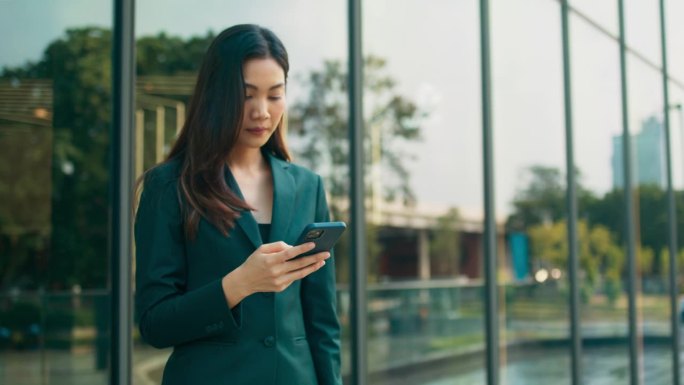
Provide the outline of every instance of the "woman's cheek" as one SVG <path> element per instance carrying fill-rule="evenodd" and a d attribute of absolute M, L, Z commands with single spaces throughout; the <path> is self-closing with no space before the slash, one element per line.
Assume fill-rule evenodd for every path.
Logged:
<path fill-rule="evenodd" d="M 287 104 L 285 100 L 280 100 L 282 101 L 278 101 L 274 107 L 274 113 L 271 115 L 275 115 L 278 117 L 275 121 L 280 121 L 285 110 L 286 110 Z"/>

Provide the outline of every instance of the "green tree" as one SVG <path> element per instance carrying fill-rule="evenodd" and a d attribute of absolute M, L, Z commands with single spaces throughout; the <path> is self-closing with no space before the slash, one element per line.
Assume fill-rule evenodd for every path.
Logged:
<path fill-rule="evenodd" d="M 599 277 L 603 276 L 604 290 L 611 303 L 615 303 L 621 290 L 620 278 L 624 271 L 624 254 L 621 249 L 616 243 L 613 235 L 606 227 L 599 225 L 591 227 L 583 220 L 578 223 L 579 266 L 582 272 L 581 289 L 582 299 L 586 302 L 597 288 L 600 281 Z M 566 269 L 568 252 L 567 237 L 567 225 L 564 220 L 550 224 L 532 226 L 528 231 L 531 247 L 532 257 L 540 261 L 542 265 L 552 268 Z"/>
<path fill-rule="evenodd" d="M 643 250 L 649 250 L 645 256 L 648 261 L 640 263 L 642 273 L 648 275 L 659 275 L 661 266 L 660 254 L 656 255 L 652 250 L 660 250 L 668 245 L 668 225 L 666 192 L 656 185 L 641 185 L 635 191 L 635 217 L 637 228 L 637 239 Z M 620 245 L 628 241 L 625 236 L 625 211 L 624 190 L 616 189 L 607 193 L 600 199 L 594 201 L 586 208 L 586 217 L 593 224 L 601 224 L 611 229 Z M 684 215 L 684 196 L 678 192 L 676 199 L 679 226 L 684 225 L 680 215 Z M 679 227 L 680 238 L 684 234 L 683 229 Z"/>
<path fill-rule="evenodd" d="M 566 196 L 565 175 L 557 168 L 541 165 L 533 165 L 524 170 L 522 178 L 529 181 L 526 186 L 516 192 L 513 202 L 513 212 L 507 219 L 506 227 L 510 230 L 517 231 L 522 231 L 531 226 L 546 223 L 552 223 L 566 218 Z M 576 170 L 577 194 L 580 208 L 584 207 L 596 200 L 593 194 L 584 188 L 581 183 L 582 179 L 580 171 Z M 583 217 L 582 212 L 579 217 Z"/>
<path fill-rule="evenodd" d="M 53 93 L 52 146 L 48 149 L 51 160 L 51 232 L 25 232 L 23 237 L 9 236 L 8 228 L 15 220 L 0 213 L 1 238 L 0 243 L 0 278 L 3 286 L 20 282 L 25 286 L 46 286 L 56 288 L 65 288 L 77 283 L 84 287 L 102 287 L 106 285 L 108 252 L 109 172 L 109 143 L 111 131 L 111 31 L 102 28 L 89 27 L 67 30 L 65 35 L 49 44 L 46 48 L 41 59 L 15 68 L 2 68 L 0 78 L 11 83 L 20 83 L 28 79 L 41 79 L 52 83 Z M 161 33 L 156 36 L 139 38 L 137 45 L 137 70 L 139 75 L 171 75 L 196 71 L 204 53 L 214 34 L 210 32 L 203 36 L 190 38 L 186 40 Z M 45 188 L 38 179 L 24 189 L 38 191 Z M 9 167 L 13 162 L 7 158 L 3 163 Z M 16 196 L 12 200 L 19 201 L 23 198 Z M 13 215 L 23 217 L 30 213 Z M 181 95 L 183 101 L 188 95 Z"/>
<path fill-rule="evenodd" d="M 524 231 L 534 225 L 556 222 L 566 217 L 566 191 L 564 185 L 564 177 L 558 168 L 536 165 L 524 171 L 529 183 L 517 193 L 513 201 L 513 213 L 507 218 L 507 230 Z M 668 244 L 668 225 L 666 192 L 658 186 L 645 184 L 635 189 L 635 217 L 637 221 L 637 238 L 641 247 L 645 254 L 640 265 L 643 274 L 653 276 L 660 274 L 661 265 L 660 256 L 647 250 L 660 250 Z M 613 235 L 617 244 L 624 245 L 627 240 L 625 236 L 625 202 L 623 189 L 614 189 L 601 196 L 597 196 L 582 187 L 581 176 L 577 171 L 578 217 L 593 227 L 599 225 L 606 227 Z M 676 192 L 676 205 L 679 239 L 684 239 L 684 192 Z"/>
<path fill-rule="evenodd" d="M 623 250 L 619 247 L 612 232 L 607 227 L 600 225 L 590 227 L 588 241 L 579 238 L 581 254 L 580 258 L 591 258 L 596 260 L 600 263 L 600 267 L 603 278 L 604 291 L 610 303 L 614 305 L 622 291 L 621 278 L 624 274 L 625 259 Z M 585 242 L 588 247 L 588 254 L 586 254 L 583 246 Z"/>
<path fill-rule="evenodd" d="M 661 249 L 660 256 L 660 270 L 661 278 L 665 281 L 669 281 L 669 277 L 670 267 L 669 262 L 670 254 L 668 248 L 665 247 Z M 681 281 L 681 277 L 684 276 L 684 249 L 680 249 L 677 255 L 676 266 L 678 271 L 677 273 L 678 281 Z"/>
<path fill-rule="evenodd" d="M 564 203 L 565 189 L 563 185 L 562 176 L 561 172 L 556 168 L 537 165 L 533 165 L 528 170 L 530 182 L 525 189 L 517 193 L 513 201 L 514 213 L 511 217 L 509 222 L 518 228 L 543 223 L 549 223 L 557 221 L 564 217 Z"/>
<path fill-rule="evenodd" d="M 322 69 L 313 71 L 301 80 L 308 92 L 307 96 L 294 103 L 290 109 L 289 126 L 291 132 L 300 138 L 298 155 L 308 166 L 319 170 L 325 177 L 329 193 L 335 198 L 348 196 L 348 162 L 349 156 L 348 141 L 347 76 L 343 62 L 337 60 L 325 61 Z M 366 157 L 365 166 L 367 171 L 378 163 L 382 167 L 384 199 L 391 201 L 398 198 L 410 203 L 414 198 L 410 183 L 410 176 L 405 164 L 416 157 L 406 151 L 402 144 L 420 139 L 420 124 L 426 116 L 412 101 L 396 93 L 396 81 L 385 73 L 386 60 L 370 55 L 364 61 L 364 97 L 366 101 L 365 110 L 363 143 Z M 379 158 L 372 158 L 379 150 Z"/>
<path fill-rule="evenodd" d="M 432 266 L 432 270 L 446 276 L 456 276 L 459 274 L 460 252 L 461 239 L 460 238 L 459 225 L 461 221 L 461 216 L 457 208 L 451 208 L 448 212 L 437 220 L 437 226 L 430 241 L 430 253 Z"/>
<path fill-rule="evenodd" d="M 179 37 L 169 36 L 162 32 L 155 36 L 140 37 L 136 44 L 136 54 L 137 74 L 140 76 L 157 75 L 173 75 L 181 73 L 196 73 L 199 69 L 203 56 L 212 40 L 216 37 L 211 30 L 204 36 L 191 37 L 186 40 Z"/>
<path fill-rule="evenodd" d="M 45 270 L 36 274 L 34 266 L 29 265 L 16 272 L 19 276 L 10 277 L 6 283 L 18 280 L 21 275 L 28 286 L 45 285 L 54 288 L 63 288 L 78 283 L 86 287 L 101 287 L 106 286 L 108 225 L 109 141 L 111 126 L 111 31 L 100 28 L 67 29 L 65 36 L 49 44 L 39 62 L 26 64 L 17 68 L 4 68 L 0 77 L 12 81 L 20 82 L 26 79 L 50 79 L 53 86 L 53 115 L 51 227 L 53 233 L 43 241 L 35 242 L 37 249 L 28 254 L 46 254 Z M 39 190 L 45 186 L 34 186 Z M 50 250 L 41 250 L 42 246 Z"/>

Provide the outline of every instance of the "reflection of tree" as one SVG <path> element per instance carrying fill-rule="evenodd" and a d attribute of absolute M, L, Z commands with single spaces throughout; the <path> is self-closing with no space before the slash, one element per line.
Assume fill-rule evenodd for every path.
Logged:
<path fill-rule="evenodd" d="M 440 275 L 453 277 L 459 275 L 460 239 L 459 222 L 461 221 L 461 217 L 457 208 L 452 208 L 444 215 L 437 219 L 437 225 L 430 243 L 430 252 L 431 256 L 432 270 Z"/>
<path fill-rule="evenodd" d="M 669 279 L 670 264 L 669 266 L 669 248 L 663 248 L 660 253 L 660 269 L 661 277 L 664 281 Z M 677 261 L 678 274 L 677 272 L 678 281 L 682 282 L 681 281 L 684 276 L 684 249 L 680 249 L 677 255 Z"/>
<path fill-rule="evenodd" d="M 156 75 L 174 75 L 180 73 L 195 73 L 199 68 L 203 56 L 208 46 L 215 36 L 213 32 L 208 32 L 204 37 L 191 37 L 187 40 L 178 37 L 168 36 L 162 32 L 155 36 L 141 37 L 136 43 L 136 54 L 137 74 L 141 76 Z"/>
<path fill-rule="evenodd" d="M 9 80 L 1 79 L 0 84 L 0 152 L 5 160 L 0 162 L 0 204 L 0 288 L 22 276 L 25 269 L 33 267 L 44 267 L 50 232 L 51 207 L 50 202 L 51 191 L 50 187 L 52 150 L 51 110 L 53 101 L 52 82 L 48 80 Z M 29 281 L 28 277 L 24 277 L 23 281 Z"/>
<path fill-rule="evenodd" d="M 624 251 L 616 244 L 613 234 L 605 227 L 600 225 L 590 226 L 582 219 L 578 224 L 579 264 L 584 276 L 581 282 L 581 289 L 582 299 L 586 302 L 595 290 L 602 275 L 604 286 L 604 291 L 613 304 L 619 296 L 621 288 L 620 278 L 624 267 Z M 532 256 L 547 267 L 565 269 L 567 262 L 568 250 L 566 221 L 561 221 L 551 224 L 534 225 L 527 230 L 530 238 Z"/>
<path fill-rule="evenodd" d="M 50 109 L 54 112 L 52 121 L 53 131 L 51 173 L 52 201 L 51 224 L 52 238 L 43 233 L 42 240 L 34 241 L 29 255 L 47 254 L 46 263 L 37 264 L 29 258 L 26 264 L 3 278 L 6 285 L 22 277 L 28 286 L 47 284 L 52 287 L 62 287 L 77 283 L 90 287 L 103 287 L 106 283 L 107 262 L 108 180 L 108 150 L 111 116 L 111 35 L 109 31 L 99 28 L 85 28 L 66 31 L 66 36 L 51 43 L 46 49 L 40 61 L 19 67 L 3 69 L 1 77 L 12 82 L 20 82 L 26 79 L 52 79 L 53 104 Z M 32 189 L 41 190 L 48 188 L 41 179 L 36 179 Z M 17 251 L 11 245 L 5 249 L 13 259 Z M 43 271 L 35 272 L 37 267 L 42 267 Z M 11 158 L 3 161 L 11 164 Z M 3 270 L 2 275 L 10 273 Z"/>
<path fill-rule="evenodd" d="M 641 273 L 646 276 L 657 276 L 663 273 L 662 253 L 656 252 L 668 247 L 668 227 L 666 191 L 655 185 L 640 185 L 635 191 L 635 197 L 637 233 L 637 240 L 646 254 L 638 255 L 639 260 L 644 259 L 651 262 L 640 262 Z M 627 242 L 624 231 L 624 194 L 622 190 L 616 189 L 606 194 L 601 198 L 595 198 L 589 202 L 584 211 L 584 215 L 590 222 L 603 225 L 611 229 L 616 235 L 616 239 L 621 244 Z M 678 191 L 675 195 L 677 225 L 679 238 L 684 237 L 684 192 Z"/>
<path fill-rule="evenodd" d="M 364 61 L 364 92 L 366 116 L 363 142 L 365 147 L 366 193 L 370 204 L 369 211 L 372 215 L 379 212 L 381 202 L 402 199 L 406 204 L 415 200 L 410 185 L 410 176 L 406 166 L 413 157 L 404 150 L 404 144 L 420 138 L 420 121 L 425 116 L 412 101 L 398 94 L 396 90 L 396 81 L 385 74 L 386 60 L 370 55 Z M 330 204 L 333 217 L 343 219 L 349 218 L 344 211 L 349 193 L 349 178 L 348 169 L 349 149 L 347 95 L 348 82 L 344 64 L 340 61 L 325 61 L 322 69 L 312 71 L 302 80 L 309 94 L 291 107 L 289 125 L 291 131 L 298 139 L 299 156 L 305 164 L 323 175 L 328 192 L 331 197 Z M 371 274 L 375 274 L 379 249 L 376 236 L 378 223 L 372 217 L 368 225 L 369 267 Z M 347 242 L 343 240 L 336 249 L 342 260 L 338 265 L 344 269 L 348 253 L 346 249 Z M 340 272 L 341 277 L 345 277 L 346 273 Z"/>
<path fill-rule="evenodd" d="M 14 189 L 10 198 L 13 204 L 31 200 L 30 191 L 52 191 L 51 197 L 34 198 L 33 205 L 14 207 L 11 215 L 0 214 L 0 286 L 15 284 L 61 288 L 77 283 L 84 287 L 101 287 L 106 285 L 107 269 L 109 153 L 109 142 L 111 123 L 111 32 L 101 28 L 68 29 L 64 37 L 50 43 L 39 61 L 14 68 L 3 68 L 0 77 L 10 84 L 25 84 L 39 80 L 52 82 L 53 101 L 46 113 L 54 111 L 52 118 L 52 145 L 37 141 L 32 147 L 23 142 L 15 146 L 23 151 L 45 153 L 53 159 L 43 164 L 51 169 L 48 181 L 38 178 L 22 178 L 21 191 Z M 137 46 L 138 73 L 144 75 L 170 75 L 195 71 L 207 46 L 213 37 L 213 32 L 203 37 L 196 37 L 184 40 L 162 34 L 139 39 Z M 37 233 L 26 226 L 17 229 L 17 218 L 35 217 L 36 209 L 43 207 L 45 199 L 51 199 L 50 230 Z M 19 137 L 5 130 L 4 115 L 0 114 L 4 142 L 9 145 Z M 8 152 L 2 152 L 2 163 L 10 173 L 15 158 Z M 0 176 L 12 183 L 17 179 L 1 169 Z M 24 171 L 29 176 L 42 170 L 27 165 L 33 169 Z"/>
<path fill-rule="evenodd" d="M 507 228 L 520 231 L 530 226 L 542 223 L 554 222 L 565 218 L 566 214 L 564 181 L 562 173 L 556 168 L 539 165 L 534 165 L 525 170 L 525 175 L 529 180 L 527 186 L 517 192 L 513 202 L 514 211 L 507 221 Z M 580 185 L 578 189 L 580 198 L 586 194 Z"/>
<path fill-rule="evenodd" d="M 529 184 L 518 192 L 513 202 L 514 211 L 507 220 L 507 228 L 518 231 L 524 231 L 545 223 L 549 225 L 564 220 L 566 216 L 564 177 L 558 169 L 544 166 L 533 166 L 528 169 L 530 180 Z M 640 272 L 645 276 L 656 276 L 663 272 L 663 253 L 656 254 L 655 251 L 665 249 L 668 245 L 666 192 L 656 185 L 640 185 L 636 190 L 637 216 L 639 228 L 638 238 L 641 246 L 639 250 Z M 625 210 L 623 189 L 615 189 L 600 197 L 584 188 L 580 184 L 578 188 L 579 218 L 593 229 L 599 226 L 609 232 L 617 245 L 623 245 L 626 241 L 624 230 Z M 684 237 L 684 192 L 677 192 L 676 197 L 679 237 Z"/>

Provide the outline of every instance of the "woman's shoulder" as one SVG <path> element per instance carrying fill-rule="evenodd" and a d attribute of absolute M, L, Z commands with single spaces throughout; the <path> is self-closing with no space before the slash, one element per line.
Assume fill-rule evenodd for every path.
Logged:
<path fill-rule="evenodd" d="M 144 186 L 156 186 L 160 187 L 170 183 L 177 182 L 180 177 L 181 163 L 180 159 L 171 159 L 158 164 L 146 171 L 143 182 Z"/>

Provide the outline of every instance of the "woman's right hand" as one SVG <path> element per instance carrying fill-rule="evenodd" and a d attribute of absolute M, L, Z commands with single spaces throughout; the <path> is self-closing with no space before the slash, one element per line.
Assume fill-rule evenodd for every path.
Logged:
<path fill-rule="evenodd" d="M 318 270 L 325 264 L 325 259 L 330 257 L 330 252 L 322 252 L 308 256 L 292 259 L 295 257 L 312 249 L 315 245 L 311 241 L 297 246 L 291 246 L 282 241 L 262 245 L 253 252 L 243 264 L 223 277 L 222 282 L 223 290 L 230 308 L 234 307 L 246 297 L 256 292 L 281 292 L 296 280 L 301 279 Z"/>

